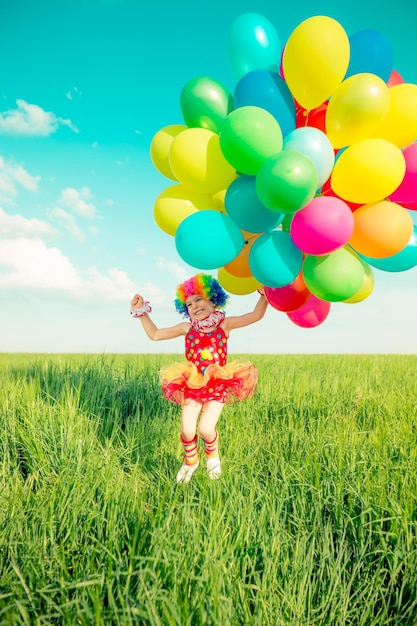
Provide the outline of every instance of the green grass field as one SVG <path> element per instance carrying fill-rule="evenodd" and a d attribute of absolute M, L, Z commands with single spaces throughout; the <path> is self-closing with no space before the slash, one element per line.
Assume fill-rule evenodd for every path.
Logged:
<path fill-rule="evenodd" d="M 182 460 L 179 439 L 179 408 L 165 401 L 159 389 L 158 368 L 179 355 L 5 355 L 0 355 L 1 482 L 0 487 L 0 625 L 93 625 L 228 626 L 417 625 L 417 356 L 287 355 L 250 356 L 259 368 L 260 382 L 255 398 L 225 409 L 218 425 L 224 473 L 219 481 L 209 481 L 202 463 L 189 484 L 176 486 L 175 475 Z"/>

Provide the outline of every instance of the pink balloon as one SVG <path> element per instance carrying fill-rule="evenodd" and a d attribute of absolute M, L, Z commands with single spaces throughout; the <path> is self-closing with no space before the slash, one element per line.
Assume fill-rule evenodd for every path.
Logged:
<path fill-rule="evenodd" d="M 345 245 L 349 240 L 354 230 L 354 220 L 352 212 L 348 205 L 341 199 L 330 196 L 320 196 L 313 199 L 302 209 L 295 213 L 290 226 L 290 234 L 295 245 L 307 254 L 316 255 L 326 255 Z"/>
<path fill-rule="evenodd" d="M 293 282 L 283 287 L 273 288 L 265 286 L 264 289 L 265 296 L 269 304 L 276 309 L 283 312 L 294 311 L 303 305 L 311 295 L 311 293 L 306 286 L 303 278 L 302 271 Z"/>
<path fill-rule="evenodd" d="M 330 302 L 321 300 L 312 294 L 304 305 L 295 311 L 285 313 L 294 324 L 304 328 L 312 328 L 317 326 L 324 322 L 330 312 L 331 304 Z"/>
<path fill-rule="evenodd" d="M 388 198 L 395 202 L 400 203 L 404 202 L 409 203 L 417 201 L 417 142 L 413 143 L 402 150 L 402 151 L 406 164 L 406 171 L 403 180 L 394 192 Z"/>

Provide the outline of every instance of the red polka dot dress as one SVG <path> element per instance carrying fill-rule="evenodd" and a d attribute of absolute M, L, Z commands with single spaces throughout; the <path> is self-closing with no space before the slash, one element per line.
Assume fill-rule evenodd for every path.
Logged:
<path fill-rule="evenodd" d="M 243 363 L 236 359 L 227 364 L 227 336 L 219 324 L 215 329 L 209 332 L 204 332 L 191 327 L 185 338 L 185 355 L 187 360 L 186 364 L 176 362 L 160 370 L 162 391 L 166 399 L 176 404 L 183 404 L 184 400 L 191 399 L 201 403 L 214 400 L 229 404 L 243 400 L 253 395 L 257 385 L 257 368 L 250 362 Z"/>

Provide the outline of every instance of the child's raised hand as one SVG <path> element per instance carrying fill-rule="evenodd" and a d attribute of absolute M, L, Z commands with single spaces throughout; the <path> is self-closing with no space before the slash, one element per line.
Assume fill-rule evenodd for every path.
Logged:
<path fill-rule="evenodd" d="M 144 304 L 144 300 L 142 296 L 139 294 L 135 294 L 130 303 L 132 308 L 138 308 L 136 309 L 142 308 Z"/>

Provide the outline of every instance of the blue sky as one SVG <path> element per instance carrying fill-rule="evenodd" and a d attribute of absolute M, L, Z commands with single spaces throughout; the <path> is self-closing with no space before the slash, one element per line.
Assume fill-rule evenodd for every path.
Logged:
<path fill-rule="evenodd" d="M 312 15 L 327 15 L 339 21 L 349 35 L 363 29 L 377 29 L 390 40 L 394 53 L 394 67 L 408 83 L 417 83 L 417 41 L 415 35 L 417 5 L 401 0 L 395 5 L 378 1 L 280 3 L 270 1 L 211 2 L 115 0 L 16 0 L 0 10 L 0 278 L 0 352 L 183 352 L 182 340 L 152 344 L 129 315 L 129 300 L 137 290 L 152 301 L 154 322 L 163 327 L 180 321 L 173 309 L 174 285 L 197 271 L 183 263 L 176 250 L 174 238 L 161 231 L 153 220 L 153 205 L 158 194 L 172 183 L 154 168 L 148 152 L 154 133 L 170 124 L 183 123 L 179 103 L 181 89 L 192 77 L 208 76 L 224 83 L 232 93 L 236 82 L 226 59 L 226 39 L 232 21 L 245 12 L 256 12 L 268 18 L 275 27 L 283 46 L 296 25 Z M 416 353 L 417 268 L 397 274 L 375 270 L 375 289 L 369 298 L 358 304 L 333 303 L 328 319 L 316 329 L 302 329 L 290 322 L 286 315 L 271 308 L 261 323 L 235 332 L 230 339 L 230 351 L 244 353 L 343 353 Z M 257 295 L 232 296 L 228 311 L 234 315 L 251 310 Z"/>

